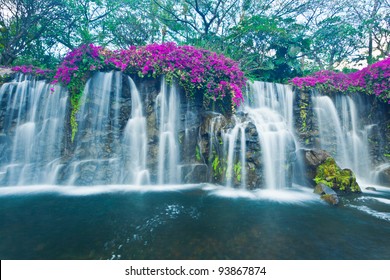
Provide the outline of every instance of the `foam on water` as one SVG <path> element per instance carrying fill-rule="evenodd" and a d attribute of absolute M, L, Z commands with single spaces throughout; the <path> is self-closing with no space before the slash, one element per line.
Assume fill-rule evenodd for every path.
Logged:
<path fill-rule="evenodd" d="M 49 185 L 9 186 L 0 188 L 0 196 L 29 195 L 39 194 L 46 193 L 50 193 L 62 195 L 77 196 L 84 196 L 100 194 L 122 192 L 164 192 L 181 191 L 193 189 L 198 187 L 200 185 L 190 184 L 184 184 L 180 185 L 113 185 L 80 186 L 67 186 Z"/>
<path fill-rule="evenodd" d="M 363 196 L 365 197 L 361 197 L 357 199 L 357 200 L 365 202 L 367 201 L 374 200 L 381 203 L 390 205 L 390 199 L 379 197 L 371 197 Z"/>
<path fill-rule="evenodd" d="M 367 214 L 376 218 L 387 221 L 390 221 L 390 213 L 386 212 L 382 212 L 376 211 L 366 206 L 350 205 L 348 205 L 349 207 L 354 208 Z"/>
<path fill-rule="evenodd" d="M 211 195 L 229 198 L 241 198 L 253 200 L 264 200 L 282 203 L 301 204 L 309 202 L 320 202 L 318 195 L 313 194 L 312 190 L 304 187 L 296 186 L 290 189 L 281 190 L 263 189 L 253 190 L 255 191 L 221 187 L 213 185 L 213 186 L 208 185 L 202 189 L 209 191 Z"/>

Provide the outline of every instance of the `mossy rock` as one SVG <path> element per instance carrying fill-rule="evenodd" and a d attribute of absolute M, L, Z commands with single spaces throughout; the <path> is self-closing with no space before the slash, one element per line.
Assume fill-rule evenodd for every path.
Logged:
<path fill-rule="evenodd" d="M 316 175 L 314 180 L 317 185 L 321 183 L 335 190 L 340 191 L 344 193 L 352 192 L 353 193 L 361 193 L 361 189 L 356 181 L 356 178 L 352 170 L 348 169 L 342 169 L 338 166 L 336 162 L 332 157 L 328 157 L 325 162 L 318 166 L 316 170 Z"/>

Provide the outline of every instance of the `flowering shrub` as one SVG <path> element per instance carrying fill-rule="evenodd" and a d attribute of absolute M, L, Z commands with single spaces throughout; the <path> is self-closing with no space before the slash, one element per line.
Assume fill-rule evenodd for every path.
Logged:
<path fill-rule="evenodd" d="M 48 79 L 53 76 L 53 71 L 48 69 L 41 69 L 37 67 L 30 65 L 24 65 L 20 66 L 15 66 L 10 69 L 15 72 L 19 72 L 27 75 L 30 74 L 35 76 L 39 78 L 44 78 Z"/>
<path fill-rule="evenodd" d="M 91 45 L 84 45 L 68 53 L 58 68 L 54 77 L 53 84 L 59 83 L 67 87 L 70 94 L 71 109 L 70 122 L 72 130 L 71 139 L 73 143 L 78 127 L 77 118 L 77 113 L 79 110 L 81 103 L 80 101 L 82 96 L 85 84 L 93 71 L 102 69 L 102 62 L 103 58 L 101 54 L 100 54 L 103 49 L 102 47 Z"/>
<path fill-rule="evenodd" d="M 83 45 L 67 54 L 57 69 L 52 84 L 60 83 L 69 89 L 72 108 L 71 114 L 72 142 L 77 131 L 76 116 L 80 106 L 80 102 L 85 83 L 94 71 L 104 70 L 118 70 L 128 74 L 135 74 L 141 77 L 155 77 L 165 75 L 167 82 L 177 81 L 184 89 L 189 99 L 198 94 L 202 94 L 204 103 L 207 108 L 212 101 L 221 104 L 227 103 L 232 106 L 227 107 L 229 111 L 240 105 L 243 100 L 242 89 L 246 83 L 246 79 L 237 62 L 216 53 L 190 46 L 178 46 L 174 43 L 167 43 L 163 44 L 152 44 L 140 47 L 132 46 L 128 49 L 111 51 L 92 44 Z M 25 73 L 40 74 L 40 70 L 31 66 L 19 66 L 14 70 Z"/>
<path fill-rule="evenodd" d="M 104 58 L 104 64 L 110 69 L 114 69 L 123 71 L 129 74 L 137 74 L 142 77 L 147 76 L 158 77 L 156 76 L 165 75 L 169 83 L 174 78 L 186 90 L 187 94 L 193 95 L 199 89 L 209 99 L 213 101 L 222 100 L 226 97 L 230 97 L 235 105 L 239 106 L 243 99 L 241 90 L 245 85 L 246 80 L 243 73 L 239 68 L 236 62 L 221 55 L 206 50 L 200 49 L 190 46 L 178 46 L 173 43 L 168 43 L 164 44 L 152 44 L 142 47 L 137 48 L 133 46 L 126 50 L 110 51 L 103 50 Z"/>
<path fill-rule="evenodd" d="M 352 73 L 347 74 L 328 71 L 321 71 L 316 73 L 311 76 L 293 78 L 290 82 L 300 88 L 306 88 L 331 89 L 341 92 L 363 92 L 367 94 L 373 94 L 390 105 L 390 57 L 383 60 L 362 69 L 362 70 Z"/>
<path fill-rule="evenodd" d="M 236 106 L 239 106 L 243 99 L 241 90 L 245 85 L 246 80 L 243 73 L 236 62 L 221 55 L 205 50 L 195 48 L 191 46 L 178 46 L 173 43 L 166 43 L 164 44 L 153 44 L 141 47 L 137 47 L 133 46 L 126 50 L 122 50 L 110 51 L 94 45 L 84 45 L 68 54 L 58 69 L 54 78 L 54 83 L 60 83 L 69 87 L 74 77 L 80 72 L 91 72 L 97 70 L 119 70 L 129 74 L 137 74 L 141 77 L 149 76 L 156 77 L 164 74 L 169 82 L 175 77 L 179 84 L 190 94 L 194 94 L 196 90 L 200 90 L 212 101 L 223 100 L 226 96 L 230 97 Z"/>

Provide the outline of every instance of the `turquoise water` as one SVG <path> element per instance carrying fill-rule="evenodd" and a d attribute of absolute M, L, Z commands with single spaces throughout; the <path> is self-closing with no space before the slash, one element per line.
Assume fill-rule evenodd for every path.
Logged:
<path fill-rule="evenodd" d="M 188 186 L 135 187 L 117 186 L 81 187 L 39 186 L 0 188 L 0 259 L 7 259 L 390 259 L 390 189 L 382 187 L 359 196 L 341 197 L 341 205 L 334 207 L 323 202 L 309 189 L 296 186 L 292 190 L 245 192 L 209 185 Z"/>

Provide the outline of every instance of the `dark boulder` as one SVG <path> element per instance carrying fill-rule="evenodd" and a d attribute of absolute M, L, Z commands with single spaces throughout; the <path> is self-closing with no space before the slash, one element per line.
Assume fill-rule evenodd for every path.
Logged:
<path fill-rule="evenodd" d="M 295 176 L 297 180 L 301 181 L 304 183 L 308 183 L 314 186 L 314 181 L 313 181 L 316 176 L 317 168 L 319 166 L 326 161 L 327 158 L 331 157 L 327 151 L 323 150 L 313 150 L 301 149 L 297 151 L 297 156 L 298 160 L 296 161 L 296 165 L 294 169 Z"/>

